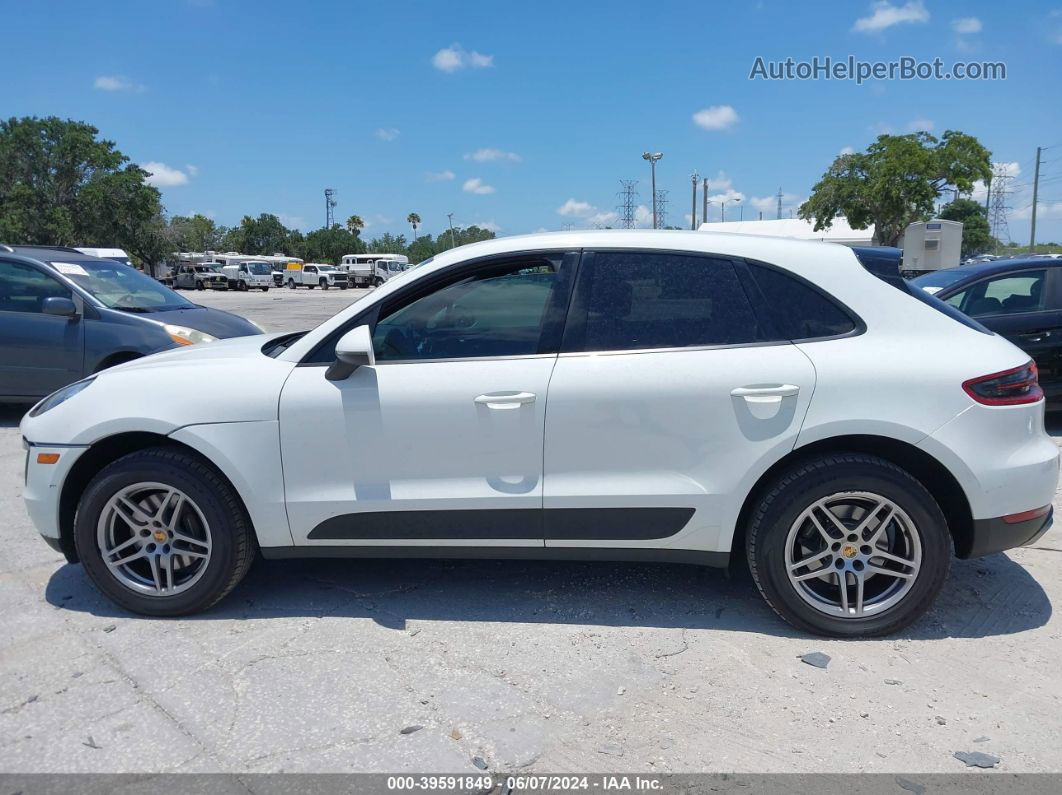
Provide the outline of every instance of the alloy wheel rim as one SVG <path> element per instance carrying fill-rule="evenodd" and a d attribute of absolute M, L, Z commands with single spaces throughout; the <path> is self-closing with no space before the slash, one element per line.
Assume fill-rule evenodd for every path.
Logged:
<path fill-rule="evenodd" d="M 182 491 L 172 486 L 156 482 L 140 482 L 122 488 L 109 499 L 101 512 L 97 525 L 97 543 L 103 562 L 112 576 L 122 585 L 138 593 L 159 597 L 169 597 L 188 590 L 200 580 L 208 567 L 212 553 L 212 539 L 209 525 L 197 504 Z"/>
<path fill-rule="evenodd" d="M 789 582 L 803 601 L 819 612 L 840 618 L 864 618 L 881 614 L 897 606 L 908 594 L 916 581 L 922 565 L 922 545 L 918 528 L 908 514 L 895 502 L 881 495 L 864 491 L 836 492 L 814 502 L 801 513 L 790 527 L 785 543 L 785 566 Z"/>

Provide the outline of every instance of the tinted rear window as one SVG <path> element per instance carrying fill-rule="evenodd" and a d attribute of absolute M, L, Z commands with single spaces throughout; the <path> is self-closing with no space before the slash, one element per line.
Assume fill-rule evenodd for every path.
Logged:
<path fill-rule="evenodd" d="M 796 340 L 839 336 L 853 332 L 857 327 L 856 321 L 831 299 L 801 280 L 776 269 L 752 263 L 748 263 L 750 270 L 765 299 L 768 310 L 779 331 L 785 339 Z"/>

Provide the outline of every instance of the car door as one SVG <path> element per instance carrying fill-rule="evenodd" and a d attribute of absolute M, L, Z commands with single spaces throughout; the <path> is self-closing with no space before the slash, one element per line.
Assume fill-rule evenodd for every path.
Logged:
<path fill-rule="evenodd" d="M 943 300 L 1012 342 L 1028 354 L 1037 364 L 1041 386 L 1049 399 L 1062 394 L 1062 281 L 1058 268 L 1029 267 L 990 276 L 949 295 Z"/>
<path fill-rule="evenodd" d="M 547 546 L 687 549 L 717 552 L 729 549 L 730 534 L 748 487 L 765 468 L 793 446 L 814 388 L 814 370 L 808 358 L 790 342 L 780 340 L 756 313 L 739 277 L 740 266 L 724 258 L 682 253 L 628 250 L 584 253 L 560 354 L 549 387 L 544 458 L 544 530 Z"/>
<path fill-rule="evenodd" d="M 279 414 L 287 509 L 295 544 L 330 546 L 541 546 L 542 456 L 546 390 L 556 357 L 568 289 L 565 281 L 578 255 L 540 254 L 481 261 L 415 282 L 343 329 L 365 324 L 372 327 L 376 362 L 337 382 L 325 378 L 340 333 L 334 335 L 293 372 L 282 391 Z"/>
<path fill-rule="evenodd" d="M 81 378 L 84 354 L 84 324 L 80 316 L 68 317 L 49 315 L 43 312 L 44 299 L 51 297 L 72 298 L 71 290 L 42 269 L 28 264 L 0 260 L 0 395 L 33 398 L 48 394 L 65 385 Z"/>

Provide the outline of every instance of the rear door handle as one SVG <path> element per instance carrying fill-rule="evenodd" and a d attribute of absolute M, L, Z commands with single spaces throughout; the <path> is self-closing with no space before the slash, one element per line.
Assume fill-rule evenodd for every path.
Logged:
<path fill-rule="evenodd" d="M 504 392 L 500 393 L 491 393 L 480 395 L 473 400 L 478 405 L 484 405 L 491 409 L 504 410 L 518 408 L 522 405 L 533 403 L 536 399 L 536 394 L 528 392 Z"/>
<path fill-rule="evenodd" d="M 781 384 L 759 387 L 741 387 L 733 389 L 730 394 L 734 397 L 744 398 L 748 402 L 770 403 L 780 401 L 783 397 L 796 396 L 799 392 L 799 385 Z"/>

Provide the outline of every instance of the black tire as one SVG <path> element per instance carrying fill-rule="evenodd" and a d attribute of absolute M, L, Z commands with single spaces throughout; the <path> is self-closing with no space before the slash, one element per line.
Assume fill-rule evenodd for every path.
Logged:
<path fill-rule="evenodd" d="M 319 283 L 321 288 L 324 290 L 328 290 L 329 289 L 329 285 L 326 279 L 321 279 Z"/>
<path fill-rule="evenodd" d="M 289 278 L 287 284 L 288 288 L 293 290 L 296 289 L 296 284 L 293 278 Z"/>
<path fill-rule="evenodd" d="M 263 287 L 261 288 L 263 292 L 268 292 L 270 288 L 268 287 Z"/>
<path fill-rule="evenodd" d="M 75 516 L 74 539 L 78 555 L 94 585 L 105 595 L 125 609 L 147 616 L 181 616 L 206 610 L 226 596 L 246 575 L 255 557 L 257 545 L 250 521 L 233 488 L 209 465 L 195 456 L 176 449 L 159 447 L 131 453 L 108 465 L 93 478 L 82 496 Z M 156 596 L 140 593 L 119 581 L 108 569 L 96 539 L 98 521 L 107 503 L 120 489 L 141 482 L 156 482 L 180 489 L 196 504 L 210 526 L 212 547 L 202 577 L 186 590 L 169 596 Z"/>
<path fill-rule="evenodd" d="M 195 289 L 198 290 L 205 290 L 205 287 L 202 281 L 197 281 L 195 284 Z"/>
<path fill-rule="evenodd" d="M 950 566 L 952 544 L 947 522 L 937 503 L 924 486 L 906 471 L 887 460 L 869 454 L 839 453 L 812 458 L 798 464 L 780 476 L 764 493 L 750 520 L 746 537 L 746 551 L 752 576 L 762 595 L 775 612 L 795 627 L 813 634 L 836 637 L 870 637 L 892 634 L 913 623 L 929 608 L 942 588 Z M 830 615 L 812 606 L 800 595 L 787 570 L 786 547 L 790 530 L 804 511 L 816 501 L 842 492 L 868 492 L 886 498 L 900 508 L 911 520 L 921 546 L 921 564 L 906 593 L 892 606 L 878 613 L 863 617 Z"/>
<path fill-rule="evenodd" d="M 244 292 L 248 292 L 249 288 L 246 282 L 240 281 L 238 284 L 238 290 Z"/>
<path fill-rule="evenodd" d="M 315 289 L 316 285 L 310 284 L 305 286 L 307 286 L 307 289 L 311 290 Z"/>
<path fill-rule="evenodd" d="M 339 289 L 341 290 L 345 290 L 349 288 L 348 287 L 346 284 L 342 284 Z"/>

